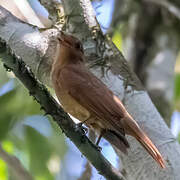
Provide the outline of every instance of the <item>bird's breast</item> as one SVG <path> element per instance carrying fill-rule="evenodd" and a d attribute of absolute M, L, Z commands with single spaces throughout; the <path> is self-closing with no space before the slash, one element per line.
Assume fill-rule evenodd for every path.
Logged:
<path fill-rule="evenodd" d="M 72 115 L 73 116 L 81 121 L 84 121 L 90 117 L 90 113 L 87 109 L 82 106 L 70 95 L 69 94 L 68 92 L 63 90 L 63 89 L 56 91 L 57 96 L 59 100 L 65 111 Z"/>

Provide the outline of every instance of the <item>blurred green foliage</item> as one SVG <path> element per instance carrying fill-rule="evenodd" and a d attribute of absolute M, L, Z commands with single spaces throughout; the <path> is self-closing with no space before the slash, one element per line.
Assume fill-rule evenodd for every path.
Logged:
<path fill-rule="evenodd" d="M 175 76 L 175 82 L 174 95 L 174 99 L 175 107 L 179 112 L 180 110 L 180 74 L 178 73 L 176 73 Z"/>
<path fill-rule="evenodd" d="M 115 31 L 112 38 L 113 43 L 114 43 L 119 50 L 122 50 L 122 35 L 118 32 L 120 31 Z"/>
<path fill-rule="evenodd" d="M 6 163 L 2 160 L 0 158 L 0 179 L 3 180 L 7 180 L 8 174 Z"/>
<path fill-rule="evenodd" d="M 48 180 L 55 179 L 56 172 L 52 172 L 52 159 L 53 161 L 55 156 L 59 166 L 67 150 L 67 147 L 63 135 L 57 126 L 50 117 L 45 117 L 48 118 L 50 123 L 45 126 L 50 126 L 53 130 L 50 134 L 46 135 L 41 133 L 41 129 L 44 124 L 40 125 L 34 121 L 32 121 L 33 126 L 27 125 L 24 120 L 28 117 L 34 117 L 33 115 L 45 116 L 43 115 L 46 113 L 40 110 L 40 106 L 33 98 L 24 87 L 18 80 L 13 78 L 12 74 L 7 73 L 3 66 L 0 62 L 0 91 L 4 84 L 13 79 L 14 83 L 14 88 L 8 91 L 0 96 L 0 141 L 5 151 L 14 155 L 21 161 L 24 166 L 33 176 L 37 180 Z M 13 175 L 6 165 L 7 164 L 0 159 L 0 180 L 12 179 Z"/>
<path fill-rule="evenodd" d="M 3 160 L 0 159 L 0 180 L 7 180 L 8 174 L 8 170 L 6 164 Z M 13 154 L 14 148 L 13 149 L 13 144 L 9 141 L 3 141 L 2 146 L 5 151 L 11 154 Z"/>
<path fill-rule="evenodd" d="M 30 171 L 35 175 L 40 175 L 44 174 L 47 180 L 49 180 L 53 179 L 53 178 L 48 169 L 47 164 L 47 163 L 50 158 L 50 156 L 53 151 L 52 146 L 49 146 L 48 139 L 31 127 L 28 127 L 27 125 L 26 130 L 25 139 L 27 146 L 26 146 L 30 161 Z"/>

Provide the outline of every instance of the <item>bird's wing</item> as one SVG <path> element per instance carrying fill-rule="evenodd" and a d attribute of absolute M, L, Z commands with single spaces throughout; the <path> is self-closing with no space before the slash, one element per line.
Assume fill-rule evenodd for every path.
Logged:
<path fill-rule="evenodd" d="M 100 120 L 104 120 L 101 122 L 107 125 L 106 126 L 115 131 L 118 133 L 121 133 L 121 135 L 125 135 L 124 129 L 121 120 L 124 116 L 125 110 L 120 100 L 98 79 L 92 74 L 85 69 L 85 67 L 78 66 L 78 68 L 73 66 L 74 65 L 70 65 L 65 68 L 63 68 L 59 74 L 59 78 L 61 84 L 58 84 L 68 91 L 69 94 L 80 104 L 85 107 L 88 111 L 92 112 L 98 116 Z"/>

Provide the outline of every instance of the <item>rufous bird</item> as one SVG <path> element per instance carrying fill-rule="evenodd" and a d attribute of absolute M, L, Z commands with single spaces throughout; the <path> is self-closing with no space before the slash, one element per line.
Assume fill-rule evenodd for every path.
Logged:
<path fill-rule="evenodd" d="M 57 55 L 53 62 L 51 74 L 52 82 L 56 94 L 59 100 L 65 111 L 69 113 L 73 116 L 78 119 L 83 123 L 94 130 L 99 134 L 99 138 L 97 143 L 99 143 L 101 137 L 103 137 L 107 140 L 118 149 L 127 154 L 127 148 L 129 148 L 129 144 L 124 134 L 130 135 L 136 138 L 140 143 L 155 160 L 159 163 L 162 168 L 165 168 L 165 164 L 163 159 L 159 151 L 148 137 L 142 130 L 138 124 L 126 110 L 120 99 L 114 95 L 112 91 L 107 88 L 107 86 L 87 69 L 84 64 L 85 58 L 83 50 L 83 46 L 79 40 L 73 36 L 61 33 L 59 40 Z"/>

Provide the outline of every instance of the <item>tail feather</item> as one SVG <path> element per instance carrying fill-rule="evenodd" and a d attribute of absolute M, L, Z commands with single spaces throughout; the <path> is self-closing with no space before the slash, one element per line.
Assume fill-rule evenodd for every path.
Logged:
<path fill-rule="evenodd" d="M 129 115 L 130 116 L 125 117 L 124 120 L 124 124 L 126 133 L 136 138 L 140 143 L 147 151 L 159 165 L 163 168 L 165 168 L 165 163 L 159 151 L 148 137 L 141 129 L 134 119 Z"/>
<path fill-rule="evenodd" d="M 136 138 L 147 151 L 157 162 L 162 168 L 165 168 L 165 164 L 163 159 L 159 151 L 158 150 L 149 138 L 143 133 L 140 137 L 136 137 Z"/>

